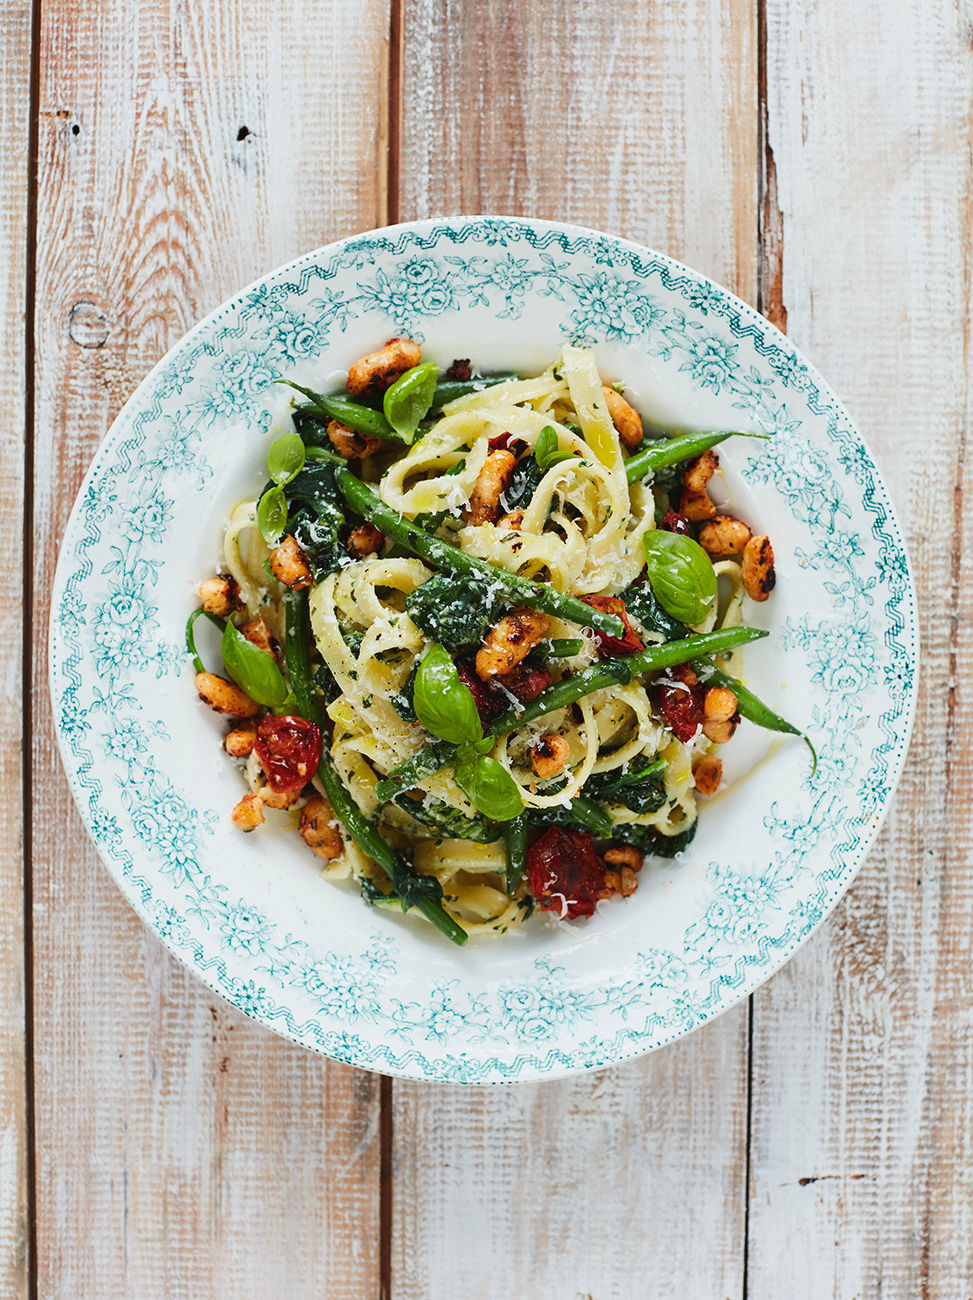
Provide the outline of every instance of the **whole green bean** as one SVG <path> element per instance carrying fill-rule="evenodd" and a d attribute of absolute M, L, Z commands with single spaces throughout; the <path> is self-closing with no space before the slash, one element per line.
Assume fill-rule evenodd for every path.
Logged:
<path fill-rule="evenodd" d="M 312 681 L 307 623 L 307 592 L 285 592 L 286 619 L 285 634 L 285 657 L 291 686 L 301 715 L 324 731 L 324 718 Z M 317 775 L 340 822 L 366 855 L 374 860 L 391 880 L 394 876 L 397 864 L 395 852 L 377 832 L 347 791 L 326 754 L 322 753 Z M 448 938 L 460 945 L 466 942 L 467 934 L 448 914 L 440 903 L 424 898 L 416 904 L 417 909 Z"/>
<path fill-rule="evenodd" d="M 526 873 L 527 829 L 527 816 L 525 811 L 505 823 L 504 830 L 506 850 L 506 892 L 511 893 Z"/>
<path fill-rule="evenodd" d="M 519 376 L 512 374 L 498 374 L 467 380 L 442 380 L 437 385 L 430 410 L 436 410 L 453 401 L 501 383 L 517 380 Z"/>
<path fill-rule="evenodd" d="M 285 384 L 300 392 L 309 399 L 313 406 L 329 419 L 333 419 L 353 430 L 391 442 L 405 445 L 405 439 L 396 433 L 382 412 L 353 401 L 346 397 L 323 395 L 288 380 L 280 380 Z"/>
<path fill-rule="evenodd" d="M 768 636 L 764 630 L 742 626 L 687 637 L 680 640 L 652 646 L 638 654 L 604 660 L 547 688 L 519 710 L 509 710 L 484 728 L 485 735 L 503 736 L 548 713 L 566 707 L 592 692 L 686 662 L 705 654 L 724 653 L 735 647 Z"/>
<path fill-rule="evenodd" d="M 339 487 L 352 507 L 394 541 L 406 547 L 436 568 L 455 575 L 489 583 L 512 601 L 592 628 L 617 638 L 624 635 L 624 627 L 619 619 L 605 611 L 596 609 L 543 583 L 529 581 L 476 557 L 470 555 L 428 533 L 389 507 L 368 487 L 346 469 L 339 468 L 335 472 Z"/>
<path fill-rule="evenodd" d="M 510 709 L 484 728 L 485 736 L 502 736 L 546 714 L 568 706 L 594 691 L 618 684 L 626 684 L 634 678 L 698 658 L 702 654 L 723 654 L 736 646 L 768 636 L 764 630 L 746 627 L 736 627 L 688 637 L 651 647 L 637 655 L 604 660 L 549 687 L 518 710 Z M 417 774 L 428 775 L 449 763 L 456 748 L 437 740 L 421 750 L 406 762 L 393 769 L 376 788 L 379 798 L 386 798 L 416 782 Z"/>
<path fill-rule="evenodd" d="M 730 689 L 736 697 L 738 710 L 741 716 L 768 730 L 799 736 L 804 740 L 810 750 L 813 760 L 812 774 L 816 771 L 817 761 L 816 751 L 808 736 L 781 716 L 775 713 L 741 682 L 724 672 L 709 658 L 698 660 L 697 666 L 701 677 L 707 685 L 717 685 Z"/>
<path fill-rule="evenodd" d="M 681 435 L 671 438 L 664 438 L 634 455 L 625 462 L 627 481 L 632 483 L 644 478 L 647 474 L 696 456 L 732 436 L 765 438 L 769 435 L 734 431 L 711 431 Z"/>

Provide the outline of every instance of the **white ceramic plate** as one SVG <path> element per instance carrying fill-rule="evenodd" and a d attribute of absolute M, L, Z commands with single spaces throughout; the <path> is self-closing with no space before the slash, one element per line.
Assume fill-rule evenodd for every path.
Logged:
<path fill-rule="evenodd" d="M 67 527 L 53 595 L 51 681 L 60 745 L 74 796 L 100 854 L 131 903 L 168 948 L 233 1005 L 298 1043 L 343 1061 L 404 1076 L 474 1084 L 529 1080 L 612 1064 L 667 1043 L 717 1016 L 781 966 L 834 906 L 876 835 L 903 761 L 913 708 L 917 648 L 914 597 L 902 536 L 869 452 L 837 400 L 787 339 L 728 291 L 656 252 L 579 228 L 517 218 L 455 218 L 400 226 L 341 241 L 267 275 L 203 321 L 156 367 L 127 404 L 95 458 Z M 355 890 L 324 882 L 299 837 L 269 830 L 243 837 L 228 821 L 241 778 L 220 751 L 221 722 L 196 700 L 182 633 L 197 581 L 213 567 L 227 509 L 261 482 L 268 438 L 286 424 L 287 392 L 272 382 L 281 375 L 320 386 L 396 331 L 420 339 L 432 360 L 469 356 L 483 369 L 541 369 L 569 338 L 594 344 L 603 375 L 626 381 L 646 416 L 683 427 L 748 427 L 774 433 L 771 441 L 731 440 L 719 449 L 731 506 L 774 540 L 779 584 L 771 600 L 750 613 L 772 635 L 747 651 L 747 679 L 765 700 L 811 734 L 821 756 L 815 776 L 801 741 L 773 739 L 745 722 L 726 753 L 732 789 L 702 809 L 700 832 L 683 858 L 645 867 L 636 896 L 604 906 L 590 922 L 563 925 L 537 915 L 519 934 L 457 949 L 420 922 L 365 905 Z"/>

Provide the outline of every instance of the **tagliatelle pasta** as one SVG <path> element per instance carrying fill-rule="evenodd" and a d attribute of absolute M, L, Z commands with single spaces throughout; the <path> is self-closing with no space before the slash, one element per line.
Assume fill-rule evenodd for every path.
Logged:
<path fill-rule="evenodd" d="M 419 911 L 452 938 L 508 932 L 537 907 L 567 919 L 590 915 L 600 900 L 633 894 L 645 854 L 670 856 L 689 844 L 698 818 L 698 797 L 720 787 L 719 746 L 731 737 L 741 715 L 734 686 L 743 643 L 763 634 L 743 624 L 744 601 L 765 599 L 774 582 L 770 540 L 716 510 L 707 492 L 722 435 L 644 436 L 639 415 L 599 374 L 593 352 L 572 345 L 540 376 L 479 380 L 458 362 L 442 402 L 436 370 L 409 340 L 393 340 L 351 369 L 348 395 L 307 394 L 294 411 L 294 432 L 279 438 L 267 456 L 272 484 L 231 511 L 223 539 L 224 571 L 201 585 L 202 611 L 221 624 L 227 679 L 206 672 L 197 655 L 197 687 L 208 704 L 236 718 L 224 743 L 241 762 L 249 789 L 232 815 L 242 830 L 256 829 L 270 810 L 293 823 L 334 879 L 356 878 L 370 903 L 392 902 Z M 756 722 L 759 701 L 736 684 Z"/>

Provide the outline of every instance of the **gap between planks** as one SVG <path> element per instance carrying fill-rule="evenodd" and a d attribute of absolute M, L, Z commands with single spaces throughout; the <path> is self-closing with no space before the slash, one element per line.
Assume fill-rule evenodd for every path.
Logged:
<path fill-rule="evenodd" d="M 34 572 L 34 507 L 33 496 L 35 423 L 36 297 L 40 67 L 41 0 L 31 0 L 26 196 L 26 235 L 24 325 L 23 565 L 25 578 L 23 590 L 22 713 L 23 899 L 24 1020 L 25 1026 L 25 1155 L 27 1200 L 26 1255 L 27 1294 L 33 1300 L 38 1296 L 37 1254 L 36 1138 L 34 1052 L 33 885 L 33 774 L 32 751 L 34 711 L 32 686 L 34 663 L 33 618 L 33 584 L 28 577 Z"/>
<path fill-rule="evenodd" d="M 403 106 L 402 89 L 404 46 L 404 0 L 389 0 L 388 43 L 385 76 L 385 173 L 384 214 L 387 225 L 400 221 L 401 147 Z M 392 1077 L 383 1075 L 380 1080 L 379 1097 L 379 1270 L 380 1300 L 392 1300 L 392 1251 L 394 1204 L 393 1140 L 394 1106 Z"/>

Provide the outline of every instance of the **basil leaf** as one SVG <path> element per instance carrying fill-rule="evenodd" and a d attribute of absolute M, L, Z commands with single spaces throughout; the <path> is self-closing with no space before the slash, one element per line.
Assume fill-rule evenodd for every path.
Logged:
<path fill-rule="evenodd" d="M 386 419 L 391 426 L 407 443 L 411 443 L 421 420 L 428 413 L 435 395 L 438 369 L 435 363 L 423 363 L 406 371 L 386 390 L 383 401 L 383 410 Z"/>
<path fill-rule="evenodd" d="M 303 469 L 306 457 L 306 449 L 303 441 L 297 433 L 286 433 L 275 440 L 268 451 L 267 460 L 268 472 L 275 485 L 283 486 L 292 481 Z"/>
<path fill-rule="evenodd" d="M 283 703 L 288 696 L 288 690 L 275 658 L 249 641 L 231 622 L 227 622 L 221 642 L 221 653 L 227 673 L 256 703 L 270 707 L 275 707 Z"/>
<path fill-rule="evenodd" d="M 432 734 L 451 743 L 459 745 L 480 740 L 483 734 L 481 722 L 472 693 L 462 682 L 455 665 L 442 645 L 436 643 L 421 662 L 416 676 L 413 697 L 413 707 L 420 722 Z"/>
<path fill-rule="evenodd" d="M 665 611 L 682 622 L 694 626 L 700 624 L 715 605 L 717 594 L 717 580 L 711 560 L 701 546 L 690 537 L 661 530 L 650 530 L 643 536 L 647 567 L 647 575 L 654 594 Z"/>
<path fill-rule="evenodd" d="M 283 535 L 287 527 L 288 513 L 286 500 L 282 487 L 277 484 L 264 492 L 257 505 L 256 518 L 258 528 L 265 542 L 269 545 L 275 545 Z"/>
<path fill-rule="evenodd" d="M 464 746 L 457 756 L 454 772 L 456 783 L 478 811 L 492 821 L 508 821 L 517 816 L 524 810 L 524 804 L 517 785 L 504 767 L 493 758 L 476 754 L 472 746 Z"/>
<path fill-rule="evenodd" d="M 573 457 L 573 452 L 559 450 L 557 433 L 552 426 L 545 426 L 540 432 L 536 441 L 534 451 L 534 457 L 541 472 L 545 473 L 556 464 Z"/>

